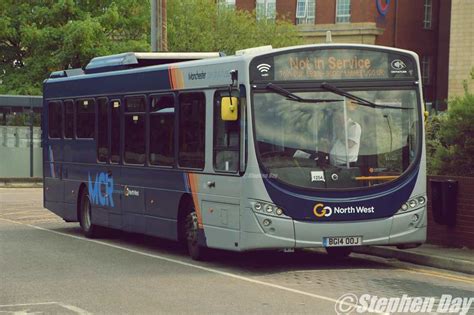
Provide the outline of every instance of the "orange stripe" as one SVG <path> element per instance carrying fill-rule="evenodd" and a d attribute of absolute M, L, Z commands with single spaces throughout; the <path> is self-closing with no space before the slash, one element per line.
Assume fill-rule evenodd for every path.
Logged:
<path fill-rule="evenodd" d="M 177 76 L 176 69 L 173 67 L 171 67 L 171 71 L 172 85 L 172 89 L 177 89 L 178 87 L 177 80 Z"/>
<path fill-rule="evenodd" d="M 178 89 L 183 89 L 184 87 L 184 78 L 183 73 L 180 69 L 176 69 L 176 73 Z"/>
<path fill-rule="evenodd" d="M 199 183 L 198 176 L 197 174 L 193 174 L 189 173 L 188 175 L 190 187 L 191 189 L 193 201 L 196 212 L 198 219 L 198 224 L 199 228 L 203 229 L 202 217 L 201 210 L 199 204 L 198 193 L 199 189 L 198 184 Z"/>
<path fill-rule="evenodd" d="M 174 90 L 173 77 L 173 72 L 171 67 L 169 67 L 168 70 L 169 78 L 169 82 L 172 90 L 173 88 Z"/>

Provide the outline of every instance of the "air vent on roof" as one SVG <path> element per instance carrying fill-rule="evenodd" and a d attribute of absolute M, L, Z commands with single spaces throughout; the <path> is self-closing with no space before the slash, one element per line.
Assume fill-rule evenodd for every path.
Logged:
<path fill-rule="evenodd" d="M 80 68 L 74 68 L 76 69 L 71 69 L 65 70 L 55 71 L 51 73 L 49 77 L 52 78 L 70 77 L 84 74 L 84 71 Z"/>
<path fill-rule="evenodd" d="M 192 53 L 188 52 L 184 53 L 169 52 L 147 53 L 138 53 L 130 52 L 121 54 L 99 57 L 93 58 L 85 68 L 85 73 L 94 73 L 111 71 L 122 70 L 146 66 L 167 64 L 186 61 L 210 58 L 214 58 L 224 56 L 224 53 L 208 52 L 201 53 L 203 52 Z"/>

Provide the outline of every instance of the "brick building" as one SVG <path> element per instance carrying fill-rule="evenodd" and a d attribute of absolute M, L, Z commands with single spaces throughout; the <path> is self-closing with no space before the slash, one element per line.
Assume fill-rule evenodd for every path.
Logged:
<path fill-rule="evenodd" d="M 382 45 L 412 50 L 419 54 L 424 87 L 424 97 L 428 105 L 441 110 L 445 109 L 448 96 L 459 95 L 462 90 L 462 80 L 467 79 L 470 69 L 466 66 L 470 63 L 472 68 L 474 52 L 473 47 L 474 40 L 465 40 L 467 34 L 474 39 L 473 30 L 474 1 L 470 0 L 217 0 L 228 6 L 250 11 L 255 10 L 258 19 L 279 19 L 284 18 L 298 26 L 301 35 L 306 43 L 324 43 L 327 30 L 331 30 L 333 43 L 358 43 Z M 450 55 L 455 57 L 450 59 Z"/>

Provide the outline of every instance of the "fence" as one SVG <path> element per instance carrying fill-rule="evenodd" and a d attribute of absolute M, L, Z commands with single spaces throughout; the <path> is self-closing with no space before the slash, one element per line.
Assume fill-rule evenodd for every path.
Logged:
<path fill-rule="evenodd" d="M 0 178 L 13 178 L 42 177 L 41 123 L 42 96 L 16 96 L 0 95 Z"/>

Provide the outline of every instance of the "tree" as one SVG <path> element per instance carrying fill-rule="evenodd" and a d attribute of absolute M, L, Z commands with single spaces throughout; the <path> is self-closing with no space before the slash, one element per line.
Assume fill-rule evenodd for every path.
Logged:
<path fill-rule="evenodd" d="M 133 51 L 150 51 L 149 39 L 150 27 L 150 1 L 146 0 L 2 0 L 0 4 L 0 94 L 21 94 L 40 95 L 42 88 L 42 83 L 51 72 L 64 69 L 84 67 L 93 57 Z M 243 11 L 219 10 L 215 0 L 168 0 L 168 35 L 170 51 L 223 51 L 231 55 L 238 49 L 271 44 L 276 47 L 298 44 L 300 40 L 295 26 L 283 20 L 279 20 L 275 22 L 257 21 L 254 13 Z"/>
<path fill-rule="evenodd" d="M 464 96 L 454 98 L 448 102 L 448 110 L 446 114 L 438 116 L 431 120 L 427 132 L 427 140 L 428 166 L 430 173 L 434 174 L 445 175 L 474 176 L 474 94 L 470 93 L 467 88 L 467 84 L 465 84 L 465 92 Z"/>
<path fill-rule="evenodd" d="M 93 57 L 129 51 L 148 51 L 149 15 L 150 6 L 149 1 L 133 0 L 104 0 L 100 1 L 84 0 L 1 0 L 0 5 L 0 58 L 0 94 L 41 94 L 41 86 L 44 79 L 53 71 L 71 68 L 84 67 Z"/>
<path fill-rule="evenodd" d="M 301 43 L 296 27 L 280 16 L 277 21 L 256 20 L 255 12 L 218 8 L 215 0 L 181 0 L 168 2 L 168 47 L 173 51 L 221 51 L 227 54 L 234 54 L 236 50 L 270 44 L 276 47 L 295 45 Z"/>

